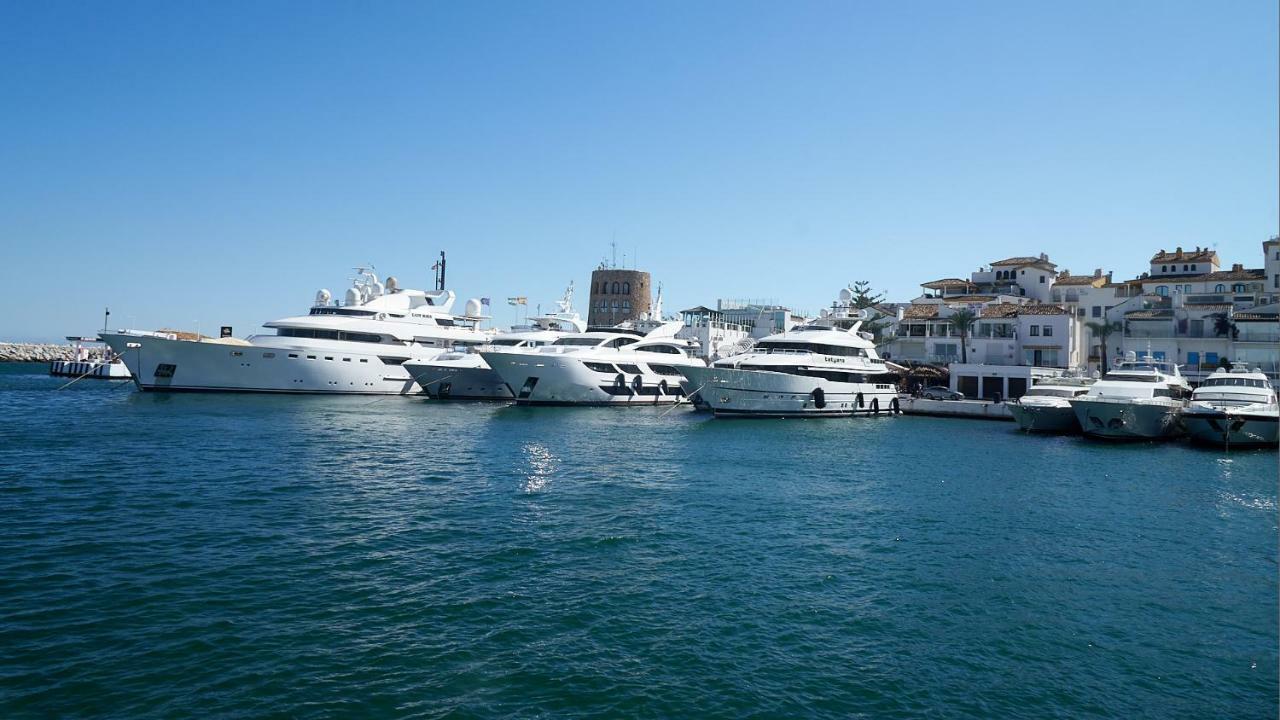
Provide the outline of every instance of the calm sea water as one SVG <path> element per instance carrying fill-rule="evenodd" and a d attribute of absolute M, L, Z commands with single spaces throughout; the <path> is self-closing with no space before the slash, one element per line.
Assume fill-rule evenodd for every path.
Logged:
<path fill-rule="evenodd" d="M 1019 435 L 1010 424 L 922 418 L 793 421 L 719 421 L 686 410 L 538 409 L 391 399 L 214 395 L 147 395 L 88 380 L 59 393 L 41 365 L 0 365 L 0 716 L 594 717 L 1275 717 L 1277 706 L 1277 461 L 1275 452 L 1213 452 L 1178 444 L 1114 445 Z"/>

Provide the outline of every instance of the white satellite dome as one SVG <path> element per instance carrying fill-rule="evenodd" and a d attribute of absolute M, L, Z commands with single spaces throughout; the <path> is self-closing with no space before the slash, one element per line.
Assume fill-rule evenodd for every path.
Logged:
<path fill-rule="evenodd" d="M 358 289 L 353 287 L 346 290 L 345 297 L 345 303 L 349 306 L 363 304 L 363 297 L 361 293 Z"/>
<path fill-rule="evenodd" d="M 476 298 L 472 298 L 466 301 L 464 308 L 464 315 L 470 317 L 481 317 L 483 309 L 483 306 L 480 300 Z"/>
<path fill-rule="evenodd" d="M 387 293 L 393 293 L 400 289 L 399 288 L 398 279 L 393 276 L 387 276 L 385 286 Z"/>
<path fill-rule="evenodd" d="M 840 290 L 839 295 L 839 300 L 846 303 L 852 300 L 854 296 L 853 291 L 847 287 Z"/>
<path fill-rule="evenodd" d="M 316 292 L 315 299 L 315 306 L 323 306 L 328 304 L 332 297 L 330 290 L 322 288 Z"/>
<path fill-rule="evenodd" d="M 824 318 L 828 317 L 831 313 L 832 312 L 828 309 L 825 308 L 820 311 L 820 317 Z"/>

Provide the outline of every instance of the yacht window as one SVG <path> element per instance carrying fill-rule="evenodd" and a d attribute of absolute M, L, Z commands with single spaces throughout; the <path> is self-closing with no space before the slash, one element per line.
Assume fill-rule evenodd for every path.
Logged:
<path fill-rule="evenodd" d="M 1174 393 L 1171 389 L 1167 388 L 1155 388 L 1153 391 L 1153 397 L 1167 397 L 1171 398 L 1176 397 Z"/>
<path fill-rule="evenodd" d="M 617 338 L 609 342 L 606 347 L 620 348 L 624 346 L 636 343 L 639 339 L 626 337 L 620 337 L 622 338 Z"/>
<path fill-rule="evenodd" d="M 326 356 L 324 360 L 331 361 L 335 359 L 331 356 Z"/>
<path fill-rule="evenodd" d="M 762 341 L 758 347 L 767 352 L 810 352 L 835 356 L 858 357 L 867 357 L 866 349 L 834 345 L 797 342 L 773 341 Z"/>
<path fill-rule="evenodd" d="M 309 356 L 308 354 L 307 359 L 317 359 L 316 356 L 310 355 Z"/>
<path fill-rule="evenodd" d="M 1068 398 L 1076 396 L 1082 393 L 1076 391 L 1064 389 L 1036 388 L 1032 388 L 1025 393 L 1025 396 L 1056 397 Z"/>
<path fill-rule="evenodd" d="M 362 358 L 358 361 L 362 363 L 367 363 L 368 361 L 367 359 L 363 358 Z"/>
<path fill-rule="evenodd" d="M 681 374 L 678 369 L 671 365 L 655 364 L 650 363 L 649 368 L 655 373 L 660 375 L 677 376 Z"/>
<path fill-rule="evenodd" d="M 501 339 L 499 340 L 495 340 L 491 343 L 493 346 L 508 347 L 513 347 L 519 345 L 522 341 L 518 339 Z"/>
<path fill-rule="evenodd" d="M 384 364 L 391 365 L 401 365 L 410 358 L 404 357 L 395 357 L 379 356 L 379 358 Z"/>
<path fill-rule="evenodd" d="M 290 353 L 288 356 L 289 358 L 296 359 L 299 357 L 298 354 Z"/>
<path fill-rule="evenodd" d="M 310 315 L 338 315 L 347 316 L 370 317 L 375 315 L 375 311 L 349 308 L 331 307 L 315 307 L 310 310 Z"/>
<path fill-rule="evenodd" d="M 668 345 L 651 345 L 635 348 L 636 352 L 664 353 L 665 354 L 682 354 L 678 348 Z"/>
<path fill-rule="evenodd" d="M 600 338 L 586 337 L 581 337 L 577 338 L 562 338 L 552 343 L 557 346 L 595 347 L 602 342 Z"/>
<path fill-rule="evenodd" d="M 593 362 L 584 362 L 584 364 L 587 368 L 597 372 L 608 374 L 613 374 L 617 373 L 617 369 L 612 364 Z"/>
<path fill-rule="evenodd" d="M 621 371 L 625 373 L 634 374 L 639 374 L 642 372 L 637 365 L 631 364 L 619 364 L 618 366 Z"/>

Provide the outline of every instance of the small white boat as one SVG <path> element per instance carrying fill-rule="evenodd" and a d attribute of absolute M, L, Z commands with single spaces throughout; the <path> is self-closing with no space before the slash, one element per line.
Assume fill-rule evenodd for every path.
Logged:
<path fill-rule="evenodd" d="M 1088 378 L 1056 377 L 1045 379 L 1033 386 L 1022 396 L 1008 403 L 1009 410 L 1021 429 L 1030 432 L 1057 433 L 1078 433 L 1081 429 L 1077 418 L 1069 400 L 1086 394 L 1094 381 Z"/>
<path fill-rule="evenodd" d="M 1174 364 L 1158 359 L 1145 358 L 1121 361 L 1083 394 L 1068 400 L 1086 437 L 1116 440 L 1134 440 L 1167 438 L 1182 434 L 1180 416 L 1191 393 L 1189 385 Z"/>
<path fill-rule="evenodd" d="M 1182 413 L 1182 420 L 1193 441 L 1228 447 L 1276 446 L 1280 441 L 1280 405 L 1277 401 L 1277 394 L 1268 377 L 1260 371 L 1239 366 L 1230 370 L 1220 369 L 1211 374 L 1192 394 L 1191 403 Z"/>
<path fill-rule="evenodd" d="M 49 375 L 59 377 L 116 380 L 128 380 L 131 376 L 127 367 L 104 343 L 99 337 L 89 337 L 69 336 L 65 338 L 71 343 L 71 358 L 67 360 L 55 360 L 50 363 Z"/>

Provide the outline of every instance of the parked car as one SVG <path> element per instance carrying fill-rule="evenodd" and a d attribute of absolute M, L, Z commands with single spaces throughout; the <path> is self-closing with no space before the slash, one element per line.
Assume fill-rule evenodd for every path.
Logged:
<path fill-rule="evenodd" d="M 951 390 L 947 387 L 943 386 L 930 386 L 921 390 L 920 397 L 925 399 L 942 400 L 961 400 L 965 397 L 962 393 Z"/>

